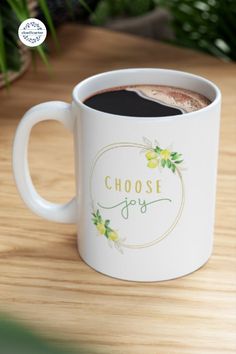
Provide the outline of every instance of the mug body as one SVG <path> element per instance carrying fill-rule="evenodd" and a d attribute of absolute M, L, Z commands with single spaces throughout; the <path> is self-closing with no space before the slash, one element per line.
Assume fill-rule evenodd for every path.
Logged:
<path fill-rule="evenodd" d="M 80 255 L 87 264 L 96 270 L 107 275 L 121 279 L 137 281 L 159 281 L 179 277 L 194 271 L 203 265 L 212 253 L 217 166 L 220 113 L 220 92 L 214 84 L 200 77 L 183 72 L 160 69 L 127 69 L 104 73 L 89 78 L 77 85 L 73 92 L 72 110 L 75 121 L 74 137 L 75 145 L 76 178 L 78 209 L 78 247 Z M 202 94 L 212 101 L 210 105 L 197 111 L 180 115 L 167 117 L 132 117 L 109 114 L 87 107 L 83 102 L 86 98 L 98 91 L 114 87 L 139 84 L 157 84 L 174 86 L 192 90 Z"/>

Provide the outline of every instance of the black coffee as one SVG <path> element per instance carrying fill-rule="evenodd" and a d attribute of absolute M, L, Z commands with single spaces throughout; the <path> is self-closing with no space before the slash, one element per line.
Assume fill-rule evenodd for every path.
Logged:
<path fill-rule="evenodd" d="M 198 110 L 210 104 L 210 101 L 204 96 L 196 92 L 180 88 L 162 85 L 138 85 L 134 86 L 128 86 L 113 88 L 98 92 L 84 101 L 84 104 L 99 111 L 118 115 L 148 117 L 156 117 L 177 115 Z"/>

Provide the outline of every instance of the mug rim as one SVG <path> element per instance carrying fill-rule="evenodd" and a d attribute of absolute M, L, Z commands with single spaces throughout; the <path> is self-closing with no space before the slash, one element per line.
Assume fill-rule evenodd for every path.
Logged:
<path fill-rule="evenodd" d="M 72 95 L 73 100 L 77 105 L 81 107 L 86 111 L 90 112 L 97 113 L 97 115 L 101 114 L 105 117 L 111 118 L 111 116 L 116 117 L 120 119 L 133 120 L 149 120 L 153 121 L 158 119 L 158 122 L 163 121 L 170 121 L 170 119 L 174 119 L 174 120 L 186 118 L 191 118 L 202 113 L 204 113 L 213 108 L 220 103 L 221 97 L 221 92 L 217 85 L 211 81 L 199 75 L 194 74 L 187 72 L 179 70 L 168 69 L 162 68 L 128 68 L 124 69 L 113 70 L 107 71 L 93 75 L 86 78 L 80 82 L 73 88 Z M 196 79 L 206 83 L 213 89 L 215 93 L 215 97 L 213 101 L 208 105 L 202 108 L 195 111 L 190 112 L 186 112 L 180 115 L 176 115 L 162 116 L 153 117 L 147 116 L 148 117 L 140 116 L 128 116 L 105 112 L 92 108 L 88 106 L 79 98 L 78 91 L 81 87 L 94 80 L 99 79 L 104 76 L 109 75 L 128 72 L 136 72 L 139 71 L 154 71 L 156 72 L 165 71 L 169 73 L 178 74 L 186 76 L 192 79 Z M 97 92 L 99 91 L 95 91 L 94 94 Z"/>

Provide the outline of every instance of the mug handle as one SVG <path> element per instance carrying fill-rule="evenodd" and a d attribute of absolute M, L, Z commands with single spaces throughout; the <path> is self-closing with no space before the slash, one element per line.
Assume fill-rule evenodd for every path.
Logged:
<path fill-rule="evenodd" d="M 64 126 L 72 132 L 73 131 L 74 121 L 71 109 L 71 104 L 59 101 L 52 101 L 36 105 L 26 112 L 17 128 L 13 145 L 13 172 L 18 190 L 25 204 L 36 214 L 48 220 L 64 223 L 76 223 L 76 197 L 67 203 L 63 204 L 57 204 L 47 201 L 38 194 L 32 182 L 29 170 L 28 160 L 28 156 L 27 152 L 30 133 L 33 126 L 39 122 L 50 119 L 58 121 L 64 124 Z"/>

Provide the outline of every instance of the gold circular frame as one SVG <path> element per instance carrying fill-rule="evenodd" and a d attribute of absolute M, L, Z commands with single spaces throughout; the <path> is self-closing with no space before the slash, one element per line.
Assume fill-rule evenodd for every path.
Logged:
<path fill-rule="evenodd" d="M 185 200 L 185 194 L 183 178 L 180 171 L 176 166 L 176 171 L 178 176 L 180 180 L 181 185 L 182 197 L 180 206 L 176 216 L 173 222 L 169 228 L 162 234 L 154 239 L 153 241 L 142 244 L 138 244 L 120 243 L 122 247 L 133 249 L 139 249 L 149 247 L 154 245 L 158 243 L 168 236 L 173 230 L 176 226 L 182 214 L 183 209 Z M 89 187 L 90 199 L 92 203 L 93 208 L 95 211 L 94 204 L 93 194 L 92 187 L 92 182 L 93 178 L 94 170 L 99 159 L 107 152 L 114 149 L 119 148 L 127 147 L 143 149 L 148 147 L 142 144 L 125 142 L 121 142 L 117 143 L 110 144 L 106 146 L 99 150 L 94 159 L 90 174 Z"/>

